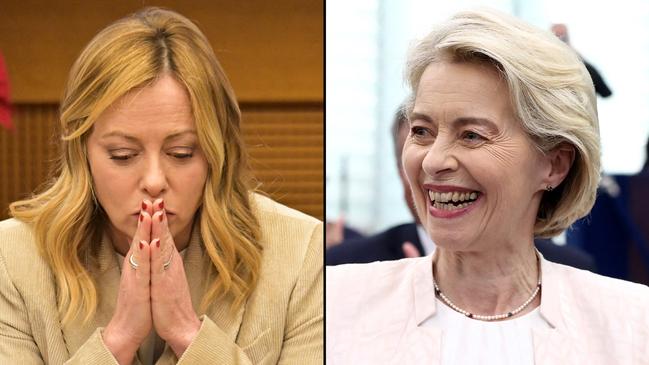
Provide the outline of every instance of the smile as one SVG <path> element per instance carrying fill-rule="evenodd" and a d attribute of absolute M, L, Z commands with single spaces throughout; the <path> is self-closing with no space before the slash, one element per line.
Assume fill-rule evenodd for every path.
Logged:
<path fill-rule="evenodd" d="M 480 194 L 479 192 L 456 191 L 444 192 L 442 193 L 429 190 L 428 193 L 430 201 L 432 207 L 436 209 L 452 211 L 462 209 L 468 207 L 476 201 Z"/>

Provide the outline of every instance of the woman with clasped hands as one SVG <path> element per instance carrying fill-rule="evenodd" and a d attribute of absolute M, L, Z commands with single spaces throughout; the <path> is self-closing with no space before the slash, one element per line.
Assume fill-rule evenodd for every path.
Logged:
<path fill-rule="evenodd" d="M 116 22 L 99 33 L 84 50 L 73 67 L 61 107 L 62 146 L 57 177 L 42 192 L 10 206 L 14 218 L 0 223 L 0 364 L 318 364 L 322 362 L 322 223 L 253 192 L 240 130 L 240 113 L 230 85 L 205 37 L 192 22 L 172 11 L 150 8 Z"/>
<path fill-rule="evenodd" d="M 591 210 L 599 181 L 600 154 L 596 101 L 592 82 L 577 55 L 549 33 L 534 28 L 508 15 L 486 11 L 459 13 L 416 44 L 407 61 L 407 75 L 411 90 L 411 101 L 407 111 L 411 130 L 403 150 L 402 160 L 420 220 L 438 248 L 430 257 L 327 268 L 326 311 L 327 363 L 336 364 L 649 364 L 649 287 L 604 277 L 545 260 L 533 245 L 534 236 L 549 237 L 557 235 Z"/>

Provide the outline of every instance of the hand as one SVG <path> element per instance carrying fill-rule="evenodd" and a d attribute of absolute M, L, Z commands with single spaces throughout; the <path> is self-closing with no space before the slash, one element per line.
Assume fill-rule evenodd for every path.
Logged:
<path fill-rule="evenodd" d="M 339 244 L 344 240 L 344 219 L 341 215 L 335 222 L 326 222 L 326 248 L 330 248 Z"/>
<path fill-rule="evenodd" d="M 402 250 L 406 258 L 410 258 L 419 257 L 422 255 L 414 244 L 408 241 L 405 241 L 402 246 Z"/>
<path fill-rule="evenodd" d="M 103 332 L 102 337 L 106 346 L 120 364 L 130 364 L 140 346 L 148 336 L 152 327 L 152 320 L 150 298 L 150 249 L 149 244 L 151 228 L 151 214 L 152 204 L 148 201 L 144 201 L 138 222 L 138 226 L 123 263 L 118 295 L 115 313 Z M 131 254 L 133 254 L 134 261 L 139 265 L 137 269 L 133 269 L 129 261 Z"/>
<path fill-rule="evenodd" d="M 201 324 L 193 308 L 182 260 L 168 227 L 168 219 L 165 213 L 163 200 L 159 199 L 154 202 L 154 212 L 152 216 L 151 237 L 151 308 L 153 325 L 158 335 L 168 343 L 178 358 L 180 357 L 193 340 L 198 332 Z M 171 262 L 168 267 L 164 269 L 164 263 L 168 262 L 171 257 Z"/>

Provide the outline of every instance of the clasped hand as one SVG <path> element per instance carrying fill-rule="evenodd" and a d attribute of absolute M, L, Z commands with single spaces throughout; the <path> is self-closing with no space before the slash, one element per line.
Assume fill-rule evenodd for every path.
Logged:
<path fill-rule="evenodd" d="M 152 202 L 147 200 L 143 201 L 137 229 L 124 260 L 115 313 L 103 332 L 103 340 L 120 364 L 130 364 L 138 349 L 147 338 L 153 328 L 158 335 L 167 342 L 179 358 L 195 337 L 200 327 L 200 322 L 192 306 L 191 298 L 181 258 L 169 229 L 162 198 Z M 138 266 L 134 269 L 130 262 L 130 255 Z M 164 266 L 170 259 L 171 263 L 165 268 Z"/>

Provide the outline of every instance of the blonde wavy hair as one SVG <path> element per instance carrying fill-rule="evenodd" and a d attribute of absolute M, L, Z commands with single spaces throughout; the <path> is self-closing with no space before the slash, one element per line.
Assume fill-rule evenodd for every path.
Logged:
<path fill-rule="evenodd" d="M 575 159 L 568 175 L 561 184 L 551 192 L 545 192 L 540 205 L 534 229 L 535 235 L 539 237 L 552 237 L 562 232 L 578 219 L 588 214 L 594 203 L 600 176 L 600 145 L 595 93 L 593 83 L 582 61 L 574 51 L 549 32 L 535 28 L 511 16 L 491 10 L 484 9 L 458 13 L 414 45 L 409 54 L 406 67 L 406 77 L 411 93 L 406 107 L 407 113 L 411 112 L 421 76 L 429 65 L 436 62 L 472 62 L 490 65 L 498 70 L 507 84 L 516 116 L 534 144 L 544 154 L 563 144 L 573 145 L 575 151 Z"/>
<path fill-rule="evenodd" d="M 117 99 L 133 89 L 151 84 L 163 74 L 172 74 L 187 90 L 190 98 L 200 145 L 205 153 L 209 168 L 200 208 L 196 215 L 204 247 L 216 277 L 204 295 L 201 305 L 202 310 L 219 297 L 231 295 L 233 311 L 241 306 L 254 288 L 258 280 L 262 248 L 258 243 L 260 228 L 251 206 L 251 194 L 254 190 L 240 131 L 240 111 L 229 82 L 205 36 L 190 20 L 172 11 L 156 8 L 148 8 L 113 23 L 96 35 L 83 51 L 72 68 L 60 110 L 60 121 L 62 129 L 62 150 L 52 182 L 41 192 L 26 200 L 15 202 L 9 206 L 12 216 L 32 225 L 39 251 L 49 264 L 56 278 L 59 307 L 65 323 L 81 314 L 85 322 L 95 314 L 98 299 L 88 259 L 95 257 L 97 247 L 93 244 L 102 233 L 102 221 L 106 217 L 93 195 L 93 178 L 90 172 L 86 152 L 86 141 L 98 116 Z"/>

